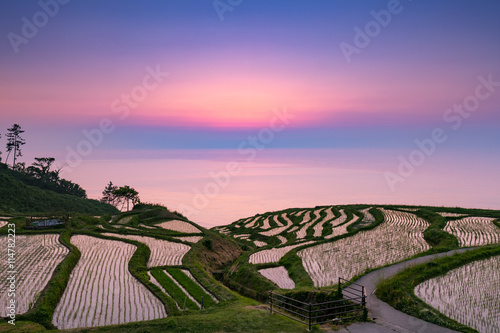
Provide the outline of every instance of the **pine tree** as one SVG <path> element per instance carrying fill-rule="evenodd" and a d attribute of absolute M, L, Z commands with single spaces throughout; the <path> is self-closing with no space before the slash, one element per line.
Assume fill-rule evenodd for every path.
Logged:
<path fill-rule="evenodd" d="M 116 186 L 110 181 L 103 191 L 102 194 L 101 202 L 110 204 L 115 205 L 117 200 L 117 198 L 114 194 L 113 192 L 119 188 Z"/>
<path fill-rule="evenodd" d="M 8 133 L 6 135 L 8 139 L 6 147 L 8 153 L 9 153 L 6 160 L 6 164 L 12 150 L 14 151 L 13 158 L 13 162 L 12 166 L 15 166 L 16 162 L 16 158 L 22 156 L 21 146 L 26 143 L 24 139 L 19 135 L 26 131 L 22 130 L 20 125 L 14 123 L 13 127 L 8 129 Z"/>

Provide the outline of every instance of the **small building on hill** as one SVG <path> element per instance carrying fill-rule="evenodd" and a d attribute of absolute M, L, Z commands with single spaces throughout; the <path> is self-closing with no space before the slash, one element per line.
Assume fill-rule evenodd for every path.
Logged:
<path fill-rule="evenodd" d="M 53 218 L 37 218 L 29 217 L 31 218 L 26 218 L 26 224 L 25 228 L 28 229 L 43 229 L 56 228 L 60 228 L 65 226 L 68 220 L 68 218 L 67 217 L 59 218 L 51 217 Z"/>

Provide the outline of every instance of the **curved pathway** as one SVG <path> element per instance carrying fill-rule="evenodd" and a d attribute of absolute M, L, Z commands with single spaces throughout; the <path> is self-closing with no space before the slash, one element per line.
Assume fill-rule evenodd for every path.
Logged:
<path fill-rule="evenodd" d="M 367 298 L 367 307 L 369 311 L 369 317 L 375 321 L 375 323 L 356 323 L 345 328 L 338 332 L 365 333 L 391 333 L 396 332 L 411 333 L 450 333 L 456 331 L 439 326 L 408 315 L 395 309 L 388 304 L 378 299 L 375 294 L 376 284 L 381 280 L 390 278 L 406 268 L 410 266 L 427 262 L 434 259 L 454 254 L 455 253 L 460 253 L 476 248 L 468 248 L 454 250 L 444 253 L 430 255 L 413 259 L 376 270 L 364 276 L 355 282 L 365 287 Z"/>

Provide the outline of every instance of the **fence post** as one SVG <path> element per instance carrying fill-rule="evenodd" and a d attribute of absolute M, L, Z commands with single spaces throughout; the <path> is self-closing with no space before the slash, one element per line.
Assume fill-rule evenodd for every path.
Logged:
<path fill-rule="evenodd" d="M 269 298 L 270 310 L 270 314 L 274 313 L 271 311 L 273 311 L 272 308 L 272 299 L 273 301 L 272 296 L 272 291 L 269 291 Z"/>
<path fill-rule="evenodd" d="M 339 299 L 343 298 L 341 286 L 341 279 L 339 276 L 338 283 L 338 293 Z"/>
<path fill-rule="evenodd" d="M 363 321 L 367 321 L 368 319 L 368 311 L 366 305 L 366 297 L 365 288 L 366 287 L 362 286 L 362 302 L 363 312 L 362 319 Z"/>
<path fill-rule="evenodd" d="M 308 318 L 308 331 L 311 331 L 311 322 L 312 320 L 311 316 L 312 318 L 311 313 L 312 315 L 311 307 L 311 303 L 309 303 L 308 306 L 309 313 Z"/>

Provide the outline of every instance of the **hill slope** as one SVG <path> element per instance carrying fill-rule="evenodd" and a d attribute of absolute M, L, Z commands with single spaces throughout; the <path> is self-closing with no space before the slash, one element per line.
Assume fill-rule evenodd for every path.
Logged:
<path fill-rule="evenodd" d="M 17 177 L 18 173 L 7 168 L 4 164 L 0 164 L 0 211 L 7 213 L 46 213 L 53 214 L 65 212 L 73 212 L 94 215 L 112 214 L 118 212 L 116 208 L 110 205 L 102 203 L 96 200 L 85 199 L 71 195 L 58 193 L 27 184 L 22 177 Z"/>

